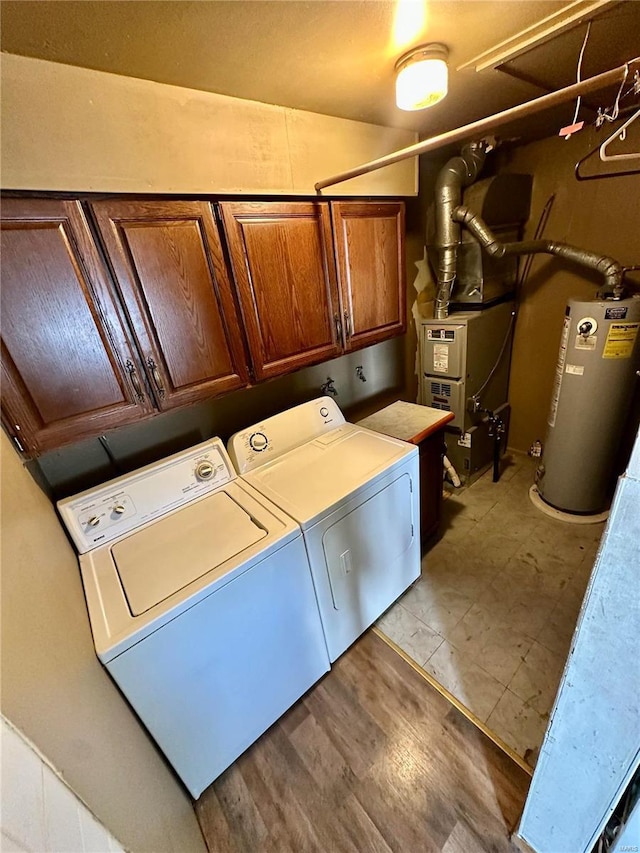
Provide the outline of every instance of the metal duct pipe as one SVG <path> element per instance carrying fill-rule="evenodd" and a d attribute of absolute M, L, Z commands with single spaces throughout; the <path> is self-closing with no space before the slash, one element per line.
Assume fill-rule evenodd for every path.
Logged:
<path fill-rule="evenodd" d="M 561 257 L 580 265 L 594 270 L 604 277 L 606 287 L 612 291 L 614 299 L 621 299 L 624 295 L 624 289 L 622 284 L 623 268 L 615 259 L 601 255 L 563 243 L 547 240 L 539 240 L 504 243 L 499 242 L 484 221 L 476 214 L 464 206 L 457 206 L 451 215 L 455 222 L 464 224 L 471 233 L 489 254 L 498 257 L 509 255 L 516 255 L 546 253 Z"/>
<path fill-rule="evenodd" d="M 462 197 L 462 188 L 472 183 L 480 172 L 486 156 L 486 143 L 470 143 L 462 148 L 461 154 L 449 160 L 438 175 L 435 190 L 435 208 L 436 246 L 438 257 L 436 274 L 438 286 L 434 314 L 437 319 L 447 318 L 451 292 L 456 275 L 457 248 L 461 237 L 459 224 L 453 219 L 453 212 L 460 204 Z"/>

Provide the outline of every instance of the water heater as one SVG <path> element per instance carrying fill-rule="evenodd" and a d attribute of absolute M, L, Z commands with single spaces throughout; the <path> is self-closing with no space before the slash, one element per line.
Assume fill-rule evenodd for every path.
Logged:
<path fill-rule="evenodd" d="M 639 329 L 640 325 L 640 295 L 625 299 L 584 301 L 570 299 L 566 308 L 548 423 L 544 454 L 536 476 L 538 491 L 543 500 L 554 508 L 573 513 L 598 513 L 606 508 L 612 484 L 617 473 L 614 468 L 620 440 L 636 382 L 640 359 Z"/>

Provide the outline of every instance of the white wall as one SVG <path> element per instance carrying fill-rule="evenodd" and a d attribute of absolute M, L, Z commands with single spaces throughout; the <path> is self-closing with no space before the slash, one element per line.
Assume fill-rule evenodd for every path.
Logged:
<path fill-rule="evenodd" d="M 131 851 L 204 852 L 205 848 L 190 800 L 175 778 L 95 656 L 77 560 L 51 504 L 23 466 L 4 432 L 0 434 L 2 469 L 2 537 L 1 662 L 2 682 L 1 704 L 3 714 L 30 739 L 61 773 L 65 780 L 112 833 Z"/>
<path fill-rule="evenodd" d="M 0 836 L 0 850 L 24 853 L 31 851 L 62 851 L 66 853 L 122 853 L 123 849 L 113 836 L 95 819 L 85 805 L 79 800 L 45 759 L 3 716 L 0 736 L 2 763 L 1 779 L 3 791 Z"/>
<path fill-rule="evenodd" d="M 186 193 L 313 194 L 316 181 L 416 142 L 416 133 L 306 112 L 26 57 L 2 53 L 2 185 L 4 189 L 157 193 Z M 329 194 L 415 195 L 417 191 L 417 162 L 415 158 L 336 186 Z"/>
<path fill-rule="evenodd" d="M 638 578 L 640 563 L 640 433 L 639 429 L 629 469 L 619 479 L 610 514 L 584 600 L 568 658 L 528 794 L 517 835 L 537 853 L 589 853 L 640 762 L 640 707 L 640 667 L 638 663 L 638 638 L 640 634 L 640 602 Z"/>

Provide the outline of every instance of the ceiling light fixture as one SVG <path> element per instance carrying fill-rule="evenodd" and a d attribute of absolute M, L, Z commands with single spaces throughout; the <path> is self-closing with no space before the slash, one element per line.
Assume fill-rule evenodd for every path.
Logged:
<path fill-rule="evenodd" d="M 448 89 L 448 48 L 442 44 L 427 44 L 415 48 L 401 56 L 396 63 L 396 105 L 403 110 L 412 111 L 424 109 L 434 105 L 446 96 Z"/>

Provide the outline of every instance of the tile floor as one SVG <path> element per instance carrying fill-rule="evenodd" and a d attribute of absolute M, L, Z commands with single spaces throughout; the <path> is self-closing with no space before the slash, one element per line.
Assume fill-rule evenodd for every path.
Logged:
<path fill-rule="evenodd" d="M 421 579 L 377 622 L 379 628 L 526 761 L 535 764 L 601 536 L 605 524 L 576 525 L 552 519 L 534 507 L 528 495 L 536 463 L 523 454 L 508 453 L 499 483 L 492 483 L 491 470 L 469 487 L 445 493 L 441 540 L 423 556 Z"/>

